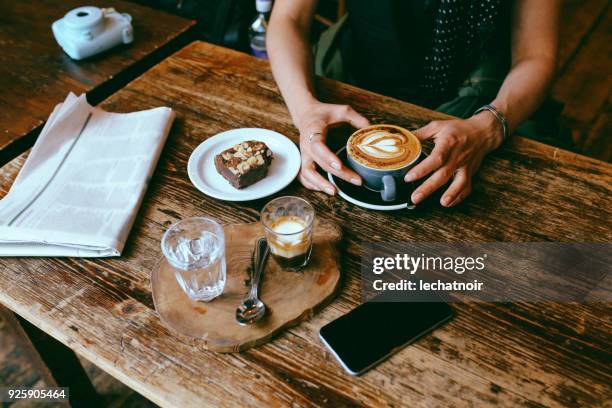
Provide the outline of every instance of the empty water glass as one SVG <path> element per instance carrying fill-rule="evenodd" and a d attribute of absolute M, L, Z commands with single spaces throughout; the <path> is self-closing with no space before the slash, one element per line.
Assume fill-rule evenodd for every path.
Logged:
<path fill-rule="evenodd" d="M 223 229 L 216 221 L 201 217 L 197 217 L 180 221 L 174 224 L 167 230 L 162 239 L 161 245 L 163 253 L 169 263 L 173 267 L 177 281 L 182 289 L 194 301 L 210 301 L 223 292 L 226 280 L 225 239 Z"/>

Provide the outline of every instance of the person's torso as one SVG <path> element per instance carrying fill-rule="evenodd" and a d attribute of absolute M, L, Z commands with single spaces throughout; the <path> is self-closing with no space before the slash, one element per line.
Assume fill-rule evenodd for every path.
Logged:
<path fill-rule="evenodd" d="M 460 2 L 449 0 L 347 0 L 349 40 L 343 47 L 343 54 L 347 57 L 349 70 L 359 86 L 409 101 L 431 105 L 436 104 L 456 90 L 470 70 L 476 66 L 484 53 L 496 42 L 501 42 L 500 33 L 506 34 L 509 29 L 507 8 L 509 0 L 464 0 Z M 438 88 L 431 90 L 432 84 L 439 84 Z"/>

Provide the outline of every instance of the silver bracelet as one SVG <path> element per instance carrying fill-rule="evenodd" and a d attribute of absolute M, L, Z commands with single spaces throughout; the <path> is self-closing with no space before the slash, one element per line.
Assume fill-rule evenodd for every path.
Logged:
<path fill-rule="evenodd" d="M 502 143 L 506 140 L 509 135 L 509 128 L 508 123 L 504 115 L 499 111 L 491 104 L 488 104 L 481 107 L 475 111 L 473 115 L 476 115 L 484 111 L 488 111 L 492 113 L 496 118 L 502 127 L 503 132 L 503 136 Z"/>

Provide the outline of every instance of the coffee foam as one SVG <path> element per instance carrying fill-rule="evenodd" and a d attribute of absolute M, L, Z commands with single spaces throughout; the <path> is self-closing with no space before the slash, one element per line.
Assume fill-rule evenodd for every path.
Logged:
<path fill-rule="evenodd" d="M 310 231 L 306 230 L 308 225 L 301 218 L 294 216 L 283 216 L 274 221 L 269 228 L 277 234 L 269 234 L 268 241 L 270 249 L 273 254 L 287 258 L 292 258 L 301 255 L 308 250 L 310 243 Z"/>
<path fill-rule="evenodd" d="M 279 234 L 295 234 L 304 230 L 306 226 L 301 219 L 296 218 L 292 217 L 290 218 L 280 218 L 277 222 L 273 224 L 272 229 L 275 232 Z"/>
<path fill-rule="evenodd" d="M 421 150 L 421 146 L 419 140 L 409 131 L 399 127 L 390 125 L 374 125 L 360 130 L 354 133 L 349 139 L 347 143 L 348 154 L 359 163 L 367 167 L 378 169 L 394 169 L 403 167 L 413 161 L 419 154 Z"/>

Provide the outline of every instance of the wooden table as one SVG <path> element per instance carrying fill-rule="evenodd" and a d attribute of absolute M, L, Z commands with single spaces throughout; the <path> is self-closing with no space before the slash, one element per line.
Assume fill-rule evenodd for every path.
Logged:
<path fill-rule="evenodd" d="M 10 0 L 0 0 L 0 42 L 2 49 L 0 56 L 0 151 L 8 149 L 8 153 L 0 154 L 0 164 L 4 163 L 8 155 L 16 151 L 23 152 L 33 140 L 36 132 L 47 118 L 56 104 L 64 100 L 70 90 L 78 94 L 86 92 L 90 101 L 96 103 L 175 50 L 185 45 L 188 31 L 196 22 L 175 16 L 130 2 L 97 0 L 85 2 L 89 5 L 104 7 L 115 7 L 118 11 L 132 14 L 135 38 L 132 44 L 114 49 L 83 61 L 74 61 L 57 45 L 51 30 L 52 22 L 64 16 L 68 11 L 85 4 L 80 0 L 14 1 Z"/>
<path fill-rule="evenodd" d="M 159 240 L 167 227 L 181 218 L 206 215 L 228 223 L 257 221 L 264 200 L 245 203 L 228 203 L 205 197 L 190 184 L 185 169 L 192 149 L 209 136 L 231 128 L 259 126 L 275 130 L 297 140 L 297 135 L 266 63 L 242 54 L 203 43 L 193 43 L 128 85 L 101 105 L 108 110 L 124 112 L 165 105 L 177 110 L 177 119 L 122 257 L 115 259 L 0 259 L 0 302 L 156 403 L 165 406 L 453 406 L 604 406 L 611 398 L 610 304 L 454 304 L 457 315 L 450 323 L 402 351 L 377 368 L 358 378 L 346 375 L 318 338 L 318 328 L 360 304 L 359 269 L 363 241 L 588 241 L 611 242 L 611 211 L 612 165 L 516 137 L 488 159 L 475 183 L 475 192 L 464 205 L 450 210 L 433 204 L 419 211 L 380 213 L 362 209 L 339 199 L 306 190 L 295 182 L 280 193 L 302 196 L 313 203 L 320 217 L 337 220 L 344 227 L 346 244 L 344 266 L 346 281 L 337 300 L 312 319 L 288 331 L 266 345 L 236 355 L 207 352 L 205 342 L 175 335 L 162 325 L 152 306 L 149 275 L 160 255 Z M 414 128 L 443 115 L 329 80 L 319 81 L 320 93 L 325 100 L 349 103 L 373 119 Z M 23 162 L 25 154 L 1 170 L 0 189 L 4 195 Z"/>

